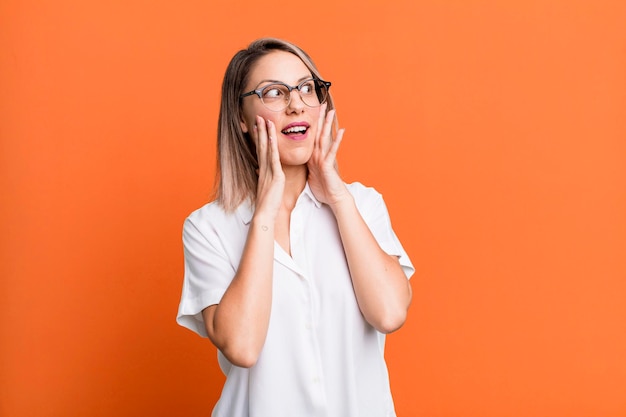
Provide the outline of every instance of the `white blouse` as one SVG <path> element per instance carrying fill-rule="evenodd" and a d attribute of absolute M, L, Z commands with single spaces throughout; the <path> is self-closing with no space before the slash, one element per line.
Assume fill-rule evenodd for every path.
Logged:
<path fill-rule="evenodd" d="M 291 256 L 274 242 L 274 270 L 271 315 L 266 340 L 256 364 L 250 368 L 235 367 L 218 351 L 219 365 L 227 378 L 220 398 L 211 415 L 216 417 L 395 417 L 387 369 L 383 354 L 385 337 L 365 321 L 358 307 L 335 218 L 329 207 L 316 199 L 307 184 L 291 214 L 290 232 Z M 254 210 L 249 204 L 243 204 L 233 213 L 226 213 L 214 201 L 193 212 L 186 220 L 183 230 L 185 269 L 182 295 L 177 318 L 177 323 L 207 338 L 201 311 L 208 306 L 219 303 L 238 267 Z M 372 188 L 355 183 L 348 185 L 360 213 L 383 250 L 389 254 L 397 256 L 408 278 L 413 274 L 414 268 L 392 229 L 387 210 L 381 195 Z"/>

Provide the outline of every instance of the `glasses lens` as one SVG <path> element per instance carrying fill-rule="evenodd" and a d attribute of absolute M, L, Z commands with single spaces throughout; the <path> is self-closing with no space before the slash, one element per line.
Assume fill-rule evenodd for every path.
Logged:
<path fill-rule="evenodd" d="M 304 82 L 300 88 L 300 92 L 302 99 L 307 106 L 314 107 L 318 107 L 326 101 L 328 94 L 328 89 L 326 85 L 321 81 L 312 79 Z"/>
<path fill-rule="evenodd" d="M 270 84 L 262 89 L 262 101 L 265 106 L 269 109 L 275 111 L 279 111 L 285 108 L 289 102 L 290 94 L 289 90 L 286 85 L 278 84 Z"/>

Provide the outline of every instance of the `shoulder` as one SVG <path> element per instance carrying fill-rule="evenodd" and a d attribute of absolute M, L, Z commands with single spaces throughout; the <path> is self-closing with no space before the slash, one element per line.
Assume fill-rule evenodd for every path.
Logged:
<path fill-rule="evenodd" d="M 185 219 L 184 226 L 186 228 L 193 226 L 197 228 L 211 224 L 219 218 L 224 216 L 225 214 L 217 202 L 213 201 L 213 202 L 208 203 L 190 213 L 188 217 Z"/>
<path fill-rule="evenodd" d="M 360 206 L 364 205 L 373 204 L 381 200 L 382 200 L 382 196 L 375 188 L 367 186 L 359 182 L 353 182 L 346 185 L 349 191 L 353 196 L 357 205 Z"/>
<path fill-rule="evenodd" d="M 350 184 L 346 184 L 350 193 L 353 195 L 356 206 L 360 213 L 368 224 L 376 220 L 388 217 L 388 211 L 384 200 L 382 194 L 372 187 L 370 187 L 358 182 L 355 182 Z"/>
<path fill-rule="evenodd" d="M 204 234 L 214 232 L 225 231 L 227 232 L 233 228 L 246 222 L 248 214 L 251 210 L 246 202 L 232 212 L 228 212 L 216 201 L 208 203 L 192 212 L 185 220 L 184 225 L 184 230 L 195 229 Z"/>
<path fill-rule="evenodd" d="M 213 201 L 195 210 L 187 217 L 186 221 L 193 223 L 200 223 L 216 217 L 223 217 L 227 215 L 227 214 L 223 209 L 216 201 Z"/>

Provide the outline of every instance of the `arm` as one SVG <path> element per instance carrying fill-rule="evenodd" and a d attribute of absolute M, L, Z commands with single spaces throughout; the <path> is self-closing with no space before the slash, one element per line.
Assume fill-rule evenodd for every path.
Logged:
<path fill-rule="evenodd" d="M 308 164 L 309 172 L 309 184 L 317 199 L 329 205 L 336 218 L 359 307 L 367 322 L 384 334 L 397 330 L 404 323 L 412 295 L 411 287 L 396 257 L 389 255 L 382 250 L 357 208 L 353 197 L 339 176 L 336 167 L 336 155 L 344 133 L 344 129 L 338 130 L 337 137 L 333 140 L 330 134 L 335 110 L 330 110 L 326 116 L 324 104 L 318 123 L 318 134 L 314 151 Z"/>
<path fill-rule="evenodd" d="M 335 203 L 330 207 L 335 215 L 351 275 L 355 293 L 359 307 L 366 321 L 382 333 L 390 333 L 401 327 L 406 319 L 407 312 L 412 296 L 411 286 L 399 262 L 397 257 L 388 254 L 382 250 L 358 210 L 351 194 L 348 193 L 345 199 Z"/>
<path fill-rule="evenodd" d="M 258 133 L 253 132 L 253 138 L 256 142 L 259 162 L 259 181 L 256 208 L 251 222 L 241 260 L 236 273 L 219 304 L 207 307 L 202 313 L 209 338 L 231 363 L 237 366 L 250 367 L 254 365 L 263 346 L 268 328 L 271 309 L 275 218 L 282 198 L 285 180 L 278 156 L 277 143 L 270 137 L 276 137 L 273 124 L 269 122 L 267 129 L 264 119 L 257 118 Z"/>

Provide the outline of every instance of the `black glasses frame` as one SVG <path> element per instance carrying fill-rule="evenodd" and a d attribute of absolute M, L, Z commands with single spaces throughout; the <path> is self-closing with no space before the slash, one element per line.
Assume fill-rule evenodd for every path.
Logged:
<path fill-rule="evenodd" d="M 323 80 L 314 77 L 302 81 L 301 83 L 296 86 L 291 86 L 285 83 L 281 82 L 273 82 L 260 88 L 244 93 L 240 95 L 240 99 L 253 95 L 257 95 L 264 105 L 267 107 L 263 101 L 263 91 L 270 86 L 278 84 L 286 87 L 289 91 L 288 100 L 287 100 L 284 108 L 288 107 L 291 101 L 291 92 L 296 89 L 300 95 L 301 89 L 304 84 L 312 80 L 316 83 L 320 83 L 324 85 L 328 92 L 332 84 L 331 82 Z M 324 101 L 320 102 L 320 106 L 326 100 L 327 96 L 324 97 Z M 316 106 L 310 106 L 303 100 L 306 105 L 310 107 L 318 107 Z"/>

